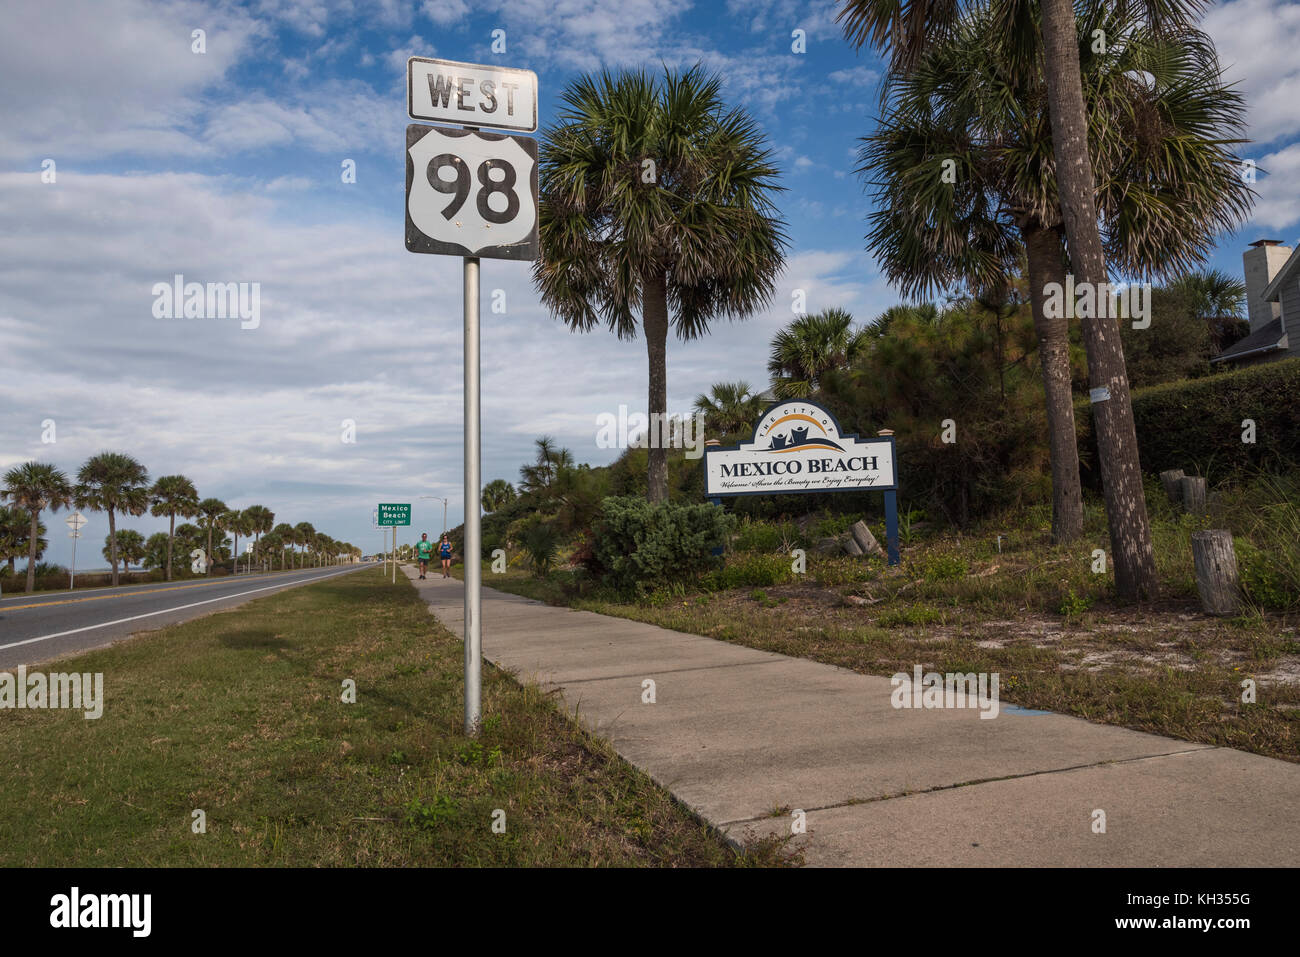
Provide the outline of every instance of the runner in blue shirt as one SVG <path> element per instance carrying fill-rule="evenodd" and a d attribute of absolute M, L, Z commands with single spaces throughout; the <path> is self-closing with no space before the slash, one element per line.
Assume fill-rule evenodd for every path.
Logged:
<path fill-rule="evenodd" d="M 445 532 L 438 547 L 445 579 L 450 577 L 450 569 L 452 554 L 452 546 Z"/>

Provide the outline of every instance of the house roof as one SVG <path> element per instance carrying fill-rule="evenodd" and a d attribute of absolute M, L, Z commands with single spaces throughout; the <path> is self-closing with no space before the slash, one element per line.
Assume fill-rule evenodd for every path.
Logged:
<path fill-rule="evenodd" d="M 1292 253 L 1260 295 L 1261 300 L 1267 301 L 1278 301 L 1282 287 L 1289 279 L 1300 273 L 1300 245 Z"/>
<path fill-rule="evenodd" d="M 1239 359 L 1250 355 L 1287 348 L 1287 338 L 1280 316 L 1236 343 L 1219 355 L 1211 359 L 1211 363 Z"/>

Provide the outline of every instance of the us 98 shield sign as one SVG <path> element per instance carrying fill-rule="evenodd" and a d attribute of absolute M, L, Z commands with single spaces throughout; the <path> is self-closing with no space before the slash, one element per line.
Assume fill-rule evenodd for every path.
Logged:
<path fill-rule="evenodd" d="M 411 252 L 529 261 L 538 257 L 538 182 L 536 141 L 529 137 L 411 124 L 406 129 L 406 247 Z"/>

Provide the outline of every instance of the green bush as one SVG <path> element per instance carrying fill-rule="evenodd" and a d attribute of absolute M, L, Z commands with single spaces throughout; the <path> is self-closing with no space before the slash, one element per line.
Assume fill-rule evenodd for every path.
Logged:
<path fill-rule="evenodd" d="M 526 525 L 521 532 L 520 541 L 529 561 L 530 568 L 535 576 L 544 577 L 550 571 L 560 544 L 559 535 L 554 526 L 549 522 L 538 519 Z"/>
<path fill-rule="evenodd" d="M 784 546 L 799 547 L 806 544 L 796 525 L 792 522 L 773 523 L 755 519 L 745 518 L 732 542 L 732 548 L 737 551 L 776 552 L 782 550 Z"/>
<path fill-rule="evenodd" d="M 1251 602 L 1263 608 L 1284 610 L 1300 605 L 1300 583 L 1296 581 L 1295 569 L 1279 556 L 1269 556 L 1248 542 L 1239 539 L 1235 542 L 1239 563 L 1239 573 L 1244 592 Z"/>
<path fill-rule="evenodd" d="M 1209 477 L 1212 484 L 1232 474 L 1259 469 L 1300 467 L 1300 358 L 1293 358 L 1186 382 L 1174 382 L 1133 391 L 1132 404 L 1142 467 L 1148 474 L 1176 468 Z M 1086 401 L 1075 405 L 1081 450 L 1091 462 L 1096 462 L 1096 448 L 1091 426 L 1091 408 Z M 1243 421 L 1249 418 L 1255 422 L 1255 442 L 1243 442 Z M 1089 470 L 1089 477 L 1095 485 L 1099 479 L 1096 468 Z"/>
<path fill-rule="evenodd" d="M 713 552 L 723 547 L 735 525 L 735 519 L 720 508 L 709 504 L 652 504 L 635 497 L 615 497 L 604 500 L 593 538 L 595 557 L 607 584 L 623 592 L 643 592 L 661 584 L 697 579 L 720 564 Z"/>
<path fill-rule="evenodd" d="M 792 580 L 794 576 L 791 566 L 792 560 L 785 555 L 755 552 L 731 554 L 723 567 L 714 570 L 703 576 L 701 583 L 706 589 L 715 590 L 749 587 L 767 587 Z"/>
<path fill-rule="evenodd" d="M 965 560 L 955 555 L 943 553 L 932 553 L 924 556 L 916 562 L 915 569 L 919 576 L 930 582 L 954 581 L 965 577 L 970 570 Z"/>

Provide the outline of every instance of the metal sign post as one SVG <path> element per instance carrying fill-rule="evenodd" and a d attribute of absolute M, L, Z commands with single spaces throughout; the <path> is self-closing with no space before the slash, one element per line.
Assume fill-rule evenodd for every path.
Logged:
<path fill-rule="evenodd" d="M 70 590 L 75 590 L 75 569 L 77 540 L 81 537 L 80 530 L 88 521 L 80 512 L 75 512 L 66 518 L 65 522 L 71 530 L 69 534 L 73 541 L 72 564 L 70 578 Z"/>
<path fill-rule="evenodd" d="M 481 549 L 480 417 L 479 308 L 479 259 L 467 257 L 463 260 L 464 300 L 464 489 L 465 512 L 463 559 L 464 564 L 465 672 L 465 730 L 467 735 L 476 735 L 481 719 Z"/>
<path fill-rule="evenodd" d="M 756 425 L 751 439 L 728 448 L 705 442 L 705 496 L 716 505 L 725 496 L 792 494 L 831 492 L 880 491 L 884 493 L 888 565 L 900 564 L 897 511 L 898 472 L 893 431 L 881 430 L 877 439 L 866 439 L 843 434 L 834 416 L 818 403 L 803 399 L 780 401 L 768 407 Z"/>
<path fill-rule="evenodd" d="M 406 135 L 406 248 L 411 252 L 461 256 L 463 263 L 464 379 L 464 501 L 465 733 L 477 736 L 481 719 L 481 510 L 480 339 L 480 258 L 532 261 L 538 257 L 538 186 L 536 141 L 526 136 L 478 131 L 481 126 L 529 132 L 537 130 L 538 81 L 533 71 L 415 57 L 408 60 L 408 114 L 412 119 L 457 124 L 461 130 L 408 124 Z"/>

